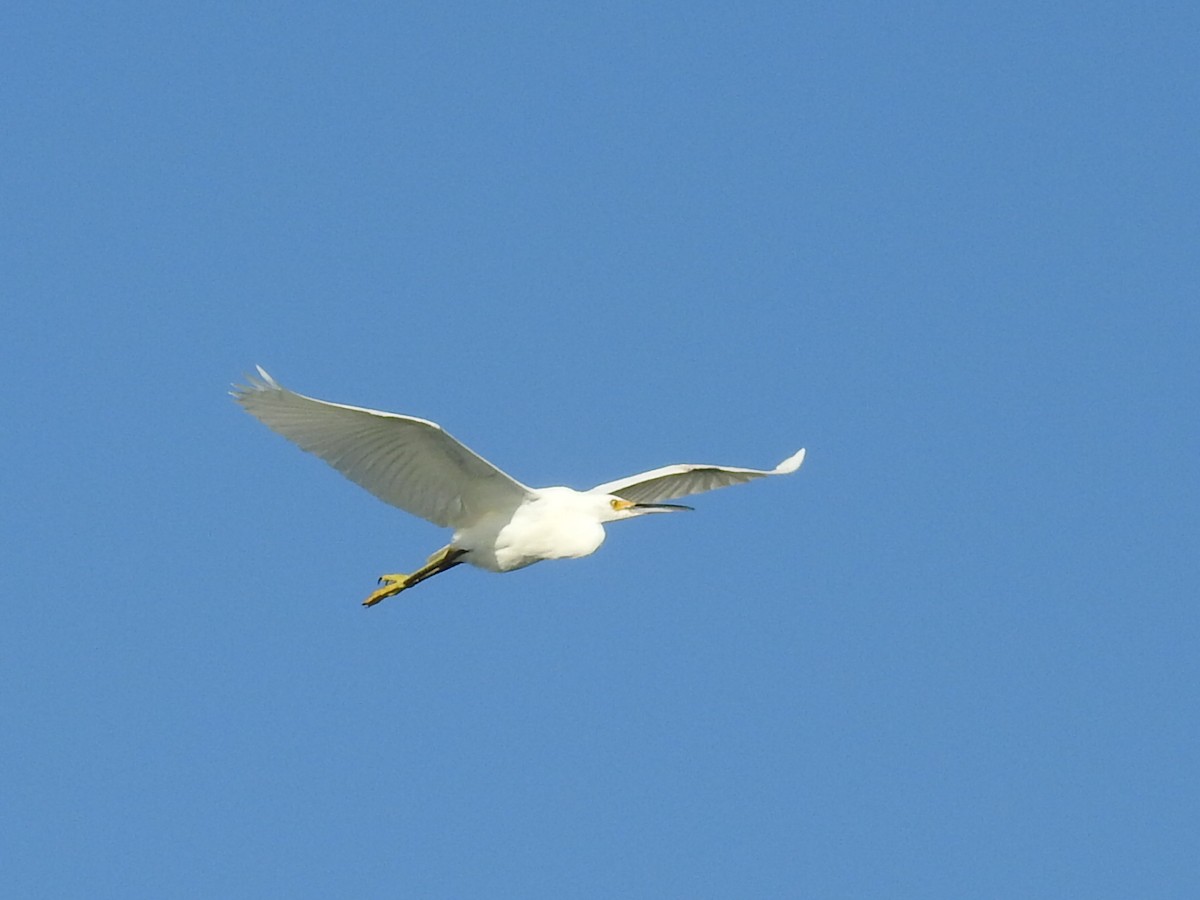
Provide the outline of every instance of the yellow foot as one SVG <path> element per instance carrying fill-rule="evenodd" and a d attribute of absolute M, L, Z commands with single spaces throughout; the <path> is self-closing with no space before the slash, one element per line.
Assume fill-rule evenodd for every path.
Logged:
<path fill-rule="evenodd" d="M 381 586 L 363 602 L 363 606 L 372 606 L 443 571 L 458 565 L 461 557 L 468 551 L 448 546 L 431 556 L 425 566 L 410 574 L 387 574 L 379 577 L 378 582 Z"/>
<path fill-rule="evenodd" d="M 362 605 L 369 607 L 374 605 L 385 599 L 401 592 L 410 586 L 409 576 L 402 574 L 380 576 L 379 582 L 382 586 L 365 599 Z"/>

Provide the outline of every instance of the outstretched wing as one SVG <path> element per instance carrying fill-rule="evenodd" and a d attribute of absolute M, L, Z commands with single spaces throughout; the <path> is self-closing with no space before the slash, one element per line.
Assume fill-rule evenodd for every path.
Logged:
<path fill-rule="evenodd" d="M 305 450 L 311 452 L 384 501 L 441 526 L 460 528 L 472 524 L 486 513 L 512 511 L 529 495 L 530 490 L 463 445 L 434 423 L 418 418 L 317 400 L 285 389 L 259 367 L 259 378 L 248 378 L 248 386 L 237 386 L 231 395 L 252 415 Z"/>
<path fill-rule="evenodd" d="M 591 492 L 611 494 L 637 503 L 655 503 L 742 483 L 766 476 L 788 474 L 798 470 L 806 451 L 802 449 L 772 470 L 765 470 L 692 464 L 671 465 L 596 486 Z"/>

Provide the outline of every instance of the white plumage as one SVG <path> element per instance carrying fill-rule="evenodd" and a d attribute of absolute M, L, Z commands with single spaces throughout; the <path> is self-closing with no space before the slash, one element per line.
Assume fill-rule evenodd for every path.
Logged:
<path fill-rule="evenodd" d="M 248 385 L 235 387 L 232 395 L 248 412 L 386 502 L 436 524 L 456 529 L 449 545 L 433 555 L 422 569 L 409 575 L 384 575 L 379 581 L 384 585 L 363 602 L 368 606 L 456 565 L 465 562 L 491 571 L 509 571 L 545 559 L 580 557 L 594 552 L 604 540 L 603 523 L 650 513 L 689 509 L 663 502 L 767 476 L 793 473 L 805 458 L 803 449 L 770 470 L 703 465 L 672 465 L 609 482 L 583 492 L 564 487 L 529 488 L 461 444 L 435 423 L 419 418 L 318 400 L 287 390 L 258 366 L 259 378 L 247 378 Z"/>

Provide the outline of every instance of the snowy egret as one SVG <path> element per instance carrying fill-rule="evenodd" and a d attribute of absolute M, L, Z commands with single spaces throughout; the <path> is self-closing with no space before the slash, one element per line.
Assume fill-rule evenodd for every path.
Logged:
<path fill-rule="evenodd" d="M 455 528 L 451 541 L 414 573 L 382 575 L 379 588 L 362 603 L 368 607 L 464 562 L 494 572 L 508 572 L 546 559 L 577 558 L 594 553 L 605 539 L 604 523 L 650 514 L 691 509 L 664 501 L 798 469 L 805 455 L 803 448 L 771 470 L 688 464 L 672 465 L 598 485 L 585 492 L 565 487 L 531 488 L 523 485 L 464 446 L 435 423 L 418 418 L 318 400 L 289 391 L 258 366 L 259 378 L 247 377 L 248 386 L 235 386 L 232 396 L 254 416 L 386 502 L 443 527 Z"/>

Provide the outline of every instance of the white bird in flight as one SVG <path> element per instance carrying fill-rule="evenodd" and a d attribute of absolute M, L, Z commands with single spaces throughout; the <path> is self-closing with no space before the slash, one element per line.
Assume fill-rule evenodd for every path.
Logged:
<path fill-rule="evenodd" d="M 604 523 L 654 513 L 687 510 L 691 507 L 662 502 L 767 476 L 793 473 L 806 455 L 803 448 L 771 470 L 688 464 L 672 465 L 598 485 L 584 492 L 561 486 L 534 489 L 523 485 L 463 445 L 433 422 L 409 416 L 323 401 L 298 394 L 279 385 L 262 367 L 257 367 L 259 378 L 247 377 L 248 386 L 235 386 L 232 395 L 247 412 L 388 503 L 437 525 L 456 529 L 449 544 L 430 556 L 426 564 L 411 574 L 390 574 L 379 577 L 380 587 L 362 602 L 368 607 L 464 562 L 492 572 L 507 572 L 547 559 L 577 558 L 593 554 L 605 539 Z"/>

